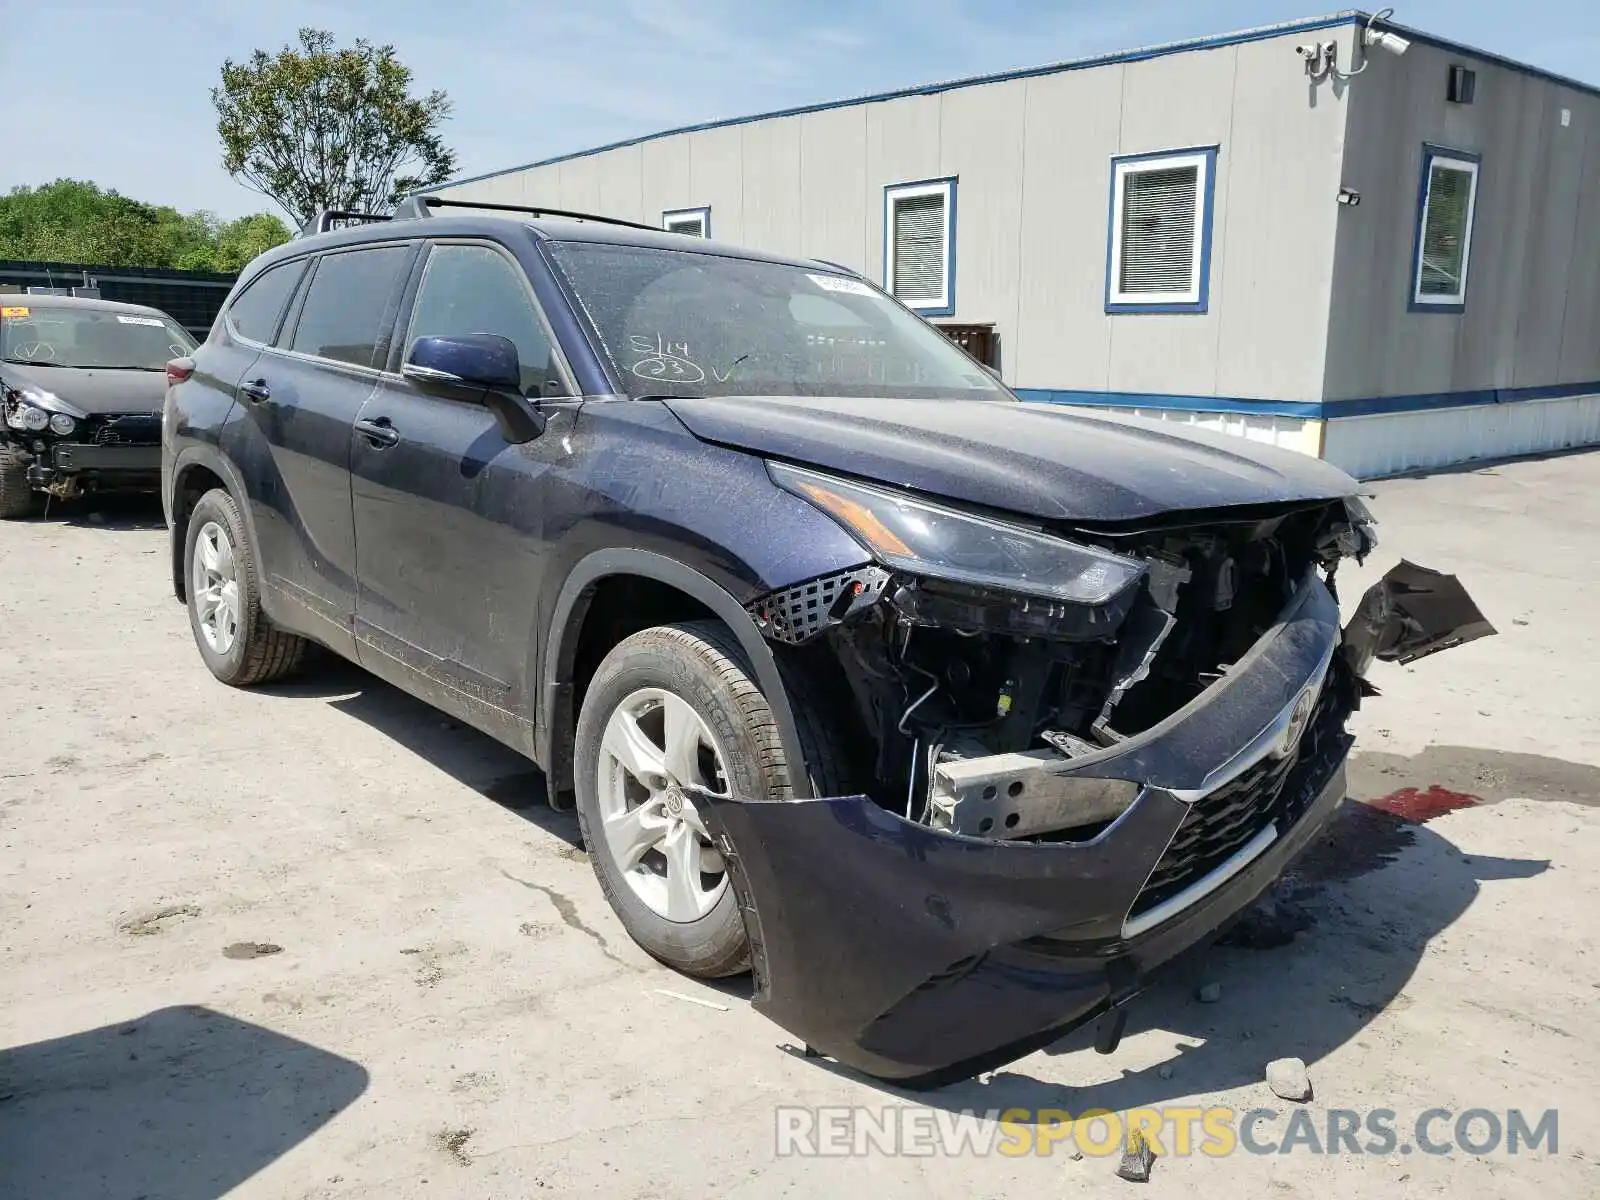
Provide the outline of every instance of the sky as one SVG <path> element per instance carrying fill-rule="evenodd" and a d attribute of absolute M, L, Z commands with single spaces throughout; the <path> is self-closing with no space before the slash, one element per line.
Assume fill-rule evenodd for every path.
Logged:
<path fill-rule="evenodd" d="M 304 0 L 184 2 L 180 0 L 0 0 L 0 87 L 13 98 L 0 147 L 0 192 L 61 177 L 89 179 L 138 199 L 229 218 L 273 207 L 222 171 L 210 94 L 224 61 L 289 43 L 303 24 L 329 29 L 342 44 L 360 37 L 394 45 L 420 92 L 442 88 L 455 104 L 443 136 L 458 153 L 459 175 L 479 174 L 679 126 L 1318 15 L 1339 7 L 1339 0 L 981 0 Z M 1395 21 L 1579 79 L 1600 84 L 1600 3 L 1595 0 L 1415 0 L 1397 5 Z"/>

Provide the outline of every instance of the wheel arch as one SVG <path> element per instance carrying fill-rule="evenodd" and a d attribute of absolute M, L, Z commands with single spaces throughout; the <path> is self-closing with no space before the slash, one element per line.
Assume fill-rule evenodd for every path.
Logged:
<path fill-rule="evenodd" d="M 215 448 L 203 445 L 193 445 L 184 448 L 174 459 L 166 502 L 170 521 L 170 546 L 173 593 L 181 601 L 186 601 L 187 584 L 183 561 L 189 512 L 201 496 L 219 486 L 228 491 L 233 499 L 253 545 L 259 545 L 243 480 L 236 468 Z M 199 482 L 212 485 L 200 487 Z"/>
<path fill-rule="evenodd" d="M 613 548 L 594 552 L 581 560 L 569 574 L 555 601 L 535 676 L 539 681 L 539 701 L 534 729 L 535 757 L 547 772 L 551 800 L 572 787 L 572 747 L 579 697 L 575 675 L 579 649 L 594 597 L 606 580 L 630 577 L 670 588 L 728 627 L 747 656 L 771 710 L 787 761 L 802 767 L 805 761 L 789 698 L 771 648 L 750 615 L 733 595 L 709 577 L 667 556 L 632 548 Z M 811 798 L 810 781 L 806 769 L 792 771 L 792 784 L 797 798 Z"/>

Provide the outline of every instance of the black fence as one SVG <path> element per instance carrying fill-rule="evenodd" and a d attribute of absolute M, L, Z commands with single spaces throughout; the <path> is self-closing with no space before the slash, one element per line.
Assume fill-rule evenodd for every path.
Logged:
<path fill-rule="evenodd" d="M 167 313 L 198 339 L 204 340 L 237 275 L 158 268 L 108 267 L 66 263 L 0 260 L 0 291 L 49 288 L 64 293 L 97 295 L 102 299 L 147 305 Z"/>

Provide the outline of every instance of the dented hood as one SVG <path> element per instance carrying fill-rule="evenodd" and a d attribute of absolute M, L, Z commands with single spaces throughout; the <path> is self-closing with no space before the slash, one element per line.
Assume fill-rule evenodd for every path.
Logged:
<path fill-rule="evenodd" d="M 1182 510 L 1335 498 L 1356 493 L 1357 483 L 1339 469 L 1306 455 L 1218 434 L 1138 418 L 1046 404 L 994 401 L 759 396 L 674 399 L 664 401 L 696 436 L 708 441 L 975 504 L 1051 520 L 1122 521 Z"/>
<path fill-rule="evenodd" d="M 164 370 L 25 366 L 21 364 L 6 362 L 0 370 L 5 379 L 14 387 L 32 386 L 54 394 L 68 405 L 86 414 L 148 414 L 162 411 L 167 380 Z"/>

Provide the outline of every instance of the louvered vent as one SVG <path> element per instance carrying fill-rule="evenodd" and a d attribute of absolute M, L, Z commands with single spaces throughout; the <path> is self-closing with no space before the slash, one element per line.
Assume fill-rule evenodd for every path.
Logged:
<path fill-rule="evenodd" d="M 901 198 L 894 200 L 893 261 L 894 294 L 909 305 L 939 303 L 945 299 L 946 231 L 946 194 L 940 192 Z"/>
<path fill-rule="evenodd" d="M 1118 290 L 1123 295 L 1184 294 L 1195 290 L 1195 255 L 1201 168 L 1194 164 L 1130 172 L 1124 175 Z"/>

